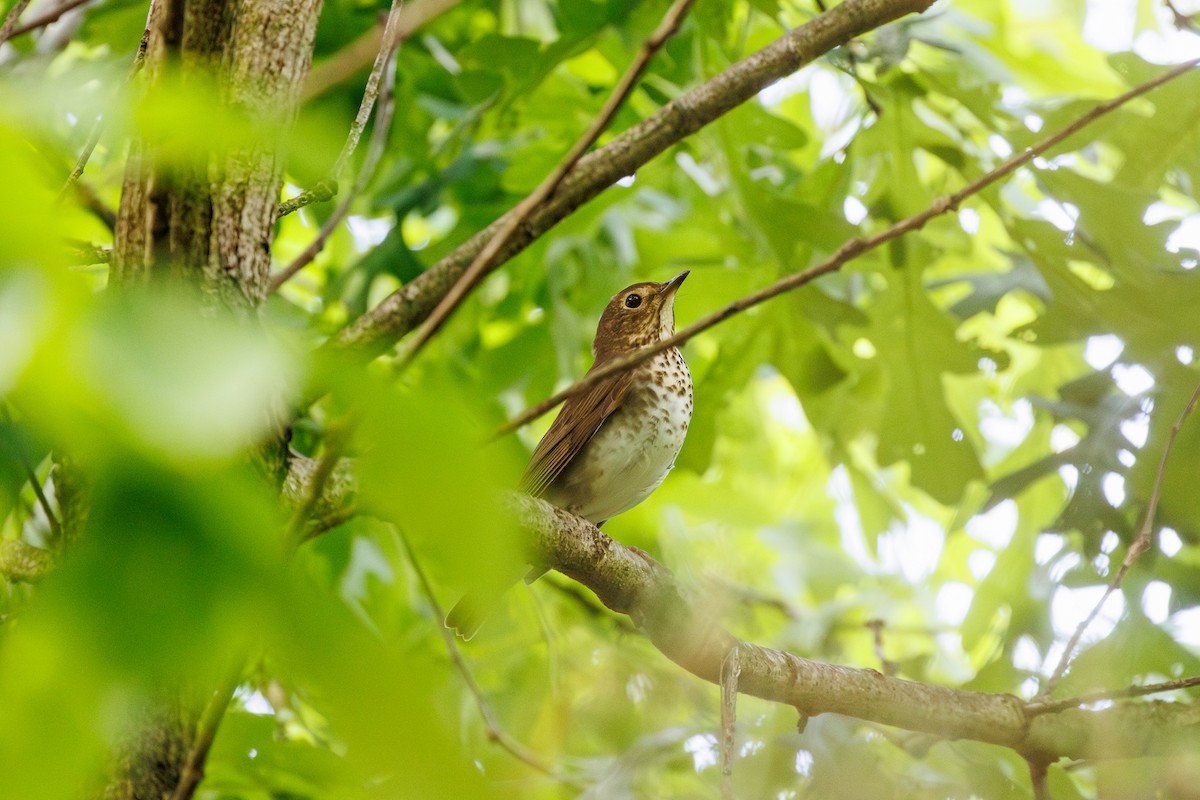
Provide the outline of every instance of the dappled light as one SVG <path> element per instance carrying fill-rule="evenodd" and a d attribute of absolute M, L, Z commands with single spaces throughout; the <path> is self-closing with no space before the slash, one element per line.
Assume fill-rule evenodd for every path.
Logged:
<path fill-rule="evenodd" d="M 1196 695 L 1200 683 L 1200 368 L 1200 203 L 1200 7 L 1183 1 L 1130 3 L 727 0 L 324 3 L 314 0 L 100 2 L 9 2 L 0 15 L 0 591 L 0 798 L 542 798 L 1191 797 L 1200 771 Z"/>

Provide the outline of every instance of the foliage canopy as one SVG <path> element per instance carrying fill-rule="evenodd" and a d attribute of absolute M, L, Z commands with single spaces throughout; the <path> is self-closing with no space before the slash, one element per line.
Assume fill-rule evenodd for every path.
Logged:
<path fill-rule="evenodd" d="M 676 306 L 681 326 L 913 214 L 1197 48 L 1166 7 L 1144 0 L 1127 14 L 1084 2 L 942 2 L 836 49 L 680 142 L 579 209 L 489 276 L 409 369 L 397 376 L 391 352 L 369 364 L 319 347 L 528 195 L 593 119 L 667 4 L 621 0 L 527 0 L 445 3 L 397 53 L 391 132 L 375 174 L 314 260 L 248 319 L 182 282 L 115 288 L 92 246 L 110 247 L 132 137 L 151 142 L 172 170 L 204 170 L 204 152 L 282 145 L 287 198 L 327 178 L 362 95 L 368 63 L 346 72 L 341 55 L 378 26 L 379 4 L 330 0 L 320 14 L 310 86 L 294 126 L 256 117 L 209 86 L 124 79 L 146 22 L 145 2 L 104 0 L 0 49 L 0 396 L 0 566 L 0 797 L 72 798 L 100 779 L 126 720 L 168 685 L 204 698 L 236 662 L 248 664 L 218 733 L 198 795 L 206 798 L 714 796 L 719 786 L 720 690 L 685 673 L 575 582 L 556 573 L 511 592 L 464 657 L 505 731 L 557 771 L 548 777 L 496 747 L 439 634 L 440 619 L 404 550 L 406 537 L 446 606 L 466 588 L 521 561 L 525 539 L 496 503 L 550 419 L 483 446 L 495 426 L 584 373 L 599 309 L 623 285 L 693 270 Z M 952 212 L 812 283 L 700 333 L 684 347 L 696 384 L 696 416 L 675 471 L 649 501 L 605 525 L 604 532 L 659 559 L 706 610 L 740 638 L 814 658 L 982 692 L 1036 696 L 1147 517 L 1164 447 L 1199 382 L 1200 90 L 1192 73 L 1120 108 Z M 841 716 L 821 715 L 797 733 L 795 708 L 741 698 L 733 786 L 741 797 L 1032 797 L 1022 756 L 990 744 L 932 738 Z M 1151 543 L 1087 633 L 1054 698 L 1200 675 L 1200 419 L 1183 419 L 1162 479 Z M 783 0 L 701 0 L 656 57 L 600 144 L 817 14 L 812 4 Z M 289 555 L 283 545 L 297 518 L 258 455 L 285 419 L 297 454 L 355 458 L 355 513 Z M 1049 791 L 1059 800 L 1157 788 L 1165 796 L 1191 796 L 1200 761 L 1187 754 L 1050 768 Z M 278 219 L 269 251 L 276 270 L 300 255 L 346 194 L 367 152 L 360 146 L 337 196 Z M 58 193 L 100 113 L 105 127 L 77 189 Z M 1156 699 L 1194 703 L 1182 690 Z"/>

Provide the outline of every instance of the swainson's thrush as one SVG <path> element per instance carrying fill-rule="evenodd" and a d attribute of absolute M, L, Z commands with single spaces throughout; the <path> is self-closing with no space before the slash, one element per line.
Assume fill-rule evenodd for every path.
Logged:
<path fill-rule="evenodd" d="M 606 378 L 588 390 L 569 398 L 535 449 L 521 481 L 521 489 L 599 525 L 645 500 L 665 480 L 683 444 L 693 410 L 692 380 L 685 361 L 678 348 L 671 348 L 629 369 Z M 603 312 L 593 344 L 593 372 L 610 361 L 674 334 L 674 295 L 690 272 L 686 271 L 663 283 L 648 282 L 631 285 L 614 296 Z M 494 605 L 495 592 L 472 590 L 447 614 L 446 625 L 468 640 L 476 633 L 486 612 Z M 543 571 L 535 567 L 526 580 L 534 579 Z"/>

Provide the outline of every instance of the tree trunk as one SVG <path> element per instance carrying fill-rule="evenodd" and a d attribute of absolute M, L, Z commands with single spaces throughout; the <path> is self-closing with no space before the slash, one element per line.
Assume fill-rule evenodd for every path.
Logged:
<path fill-rule="evenodd" d="M 144 132 L 131 145 L 117 219 L 111 277 L 114 286 L 126 286 L 175 274 L 202 288 L 206 303 L 253 315 L 265 300 L 271 262 L 271 240 L 284 169 L 279 146 L 295 117 L 301 85 L 309 70 L 321 0 L 157 0 L 150 16 L 143 102 L 153 116 L 164 101 L 192 103 L 205 96 L 212 105 L 213 141 L 206 152 L 171 153 L 169 143 Z M 103 794 L 105 800 L 160 800 L 173 794 L 194 735 L 196 712 L 179 699 L 183 691 L 176 686 L 175 696 L 130 722 L 125 742 L 115 757 L 111 779 Z M 243 128 L 230 147 L 221 147 L 218 135 L 231 120 Z"/>
<path fill-rule="evenodd" d="M 158 142 L 144 136 L 132 144 L 117 221 L 112 275 L 119 284 L 133 282 L 161 270 L 190 276 L 212 295 L 233 309 L 256 309 L 265 299 L 271 261 L 270 244 L 282 179 L 282 165 L 278 144 L 295 116 L 300 89 L 309 66 L 321 0 L 159 0 L 152 15 L 146 67 L 147 87 L 144 103 L 162 103 L 178 91 L 191 93 L 186 102 L 210 94 L 214 103 L 214 134 L 224 122 L 237 121 L 252 138 L 229 147 L 170 161 Z"/>

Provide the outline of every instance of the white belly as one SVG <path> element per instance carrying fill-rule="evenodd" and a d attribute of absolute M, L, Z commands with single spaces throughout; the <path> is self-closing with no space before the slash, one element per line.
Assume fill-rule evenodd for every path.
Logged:
<path fill-rule="evenodd" d="M 692 409 L 691 383 L 684 372 L 679 381 L 668 387 L 648 383 L 629 394 L 619 410 L 610 416 L 580 453 L 572 461 L 547 492 L 547 499 L 595 523 L 600 523 L 628 510 L 643 501 L 661 484 L 672 467 L 685 439 Z"/>

